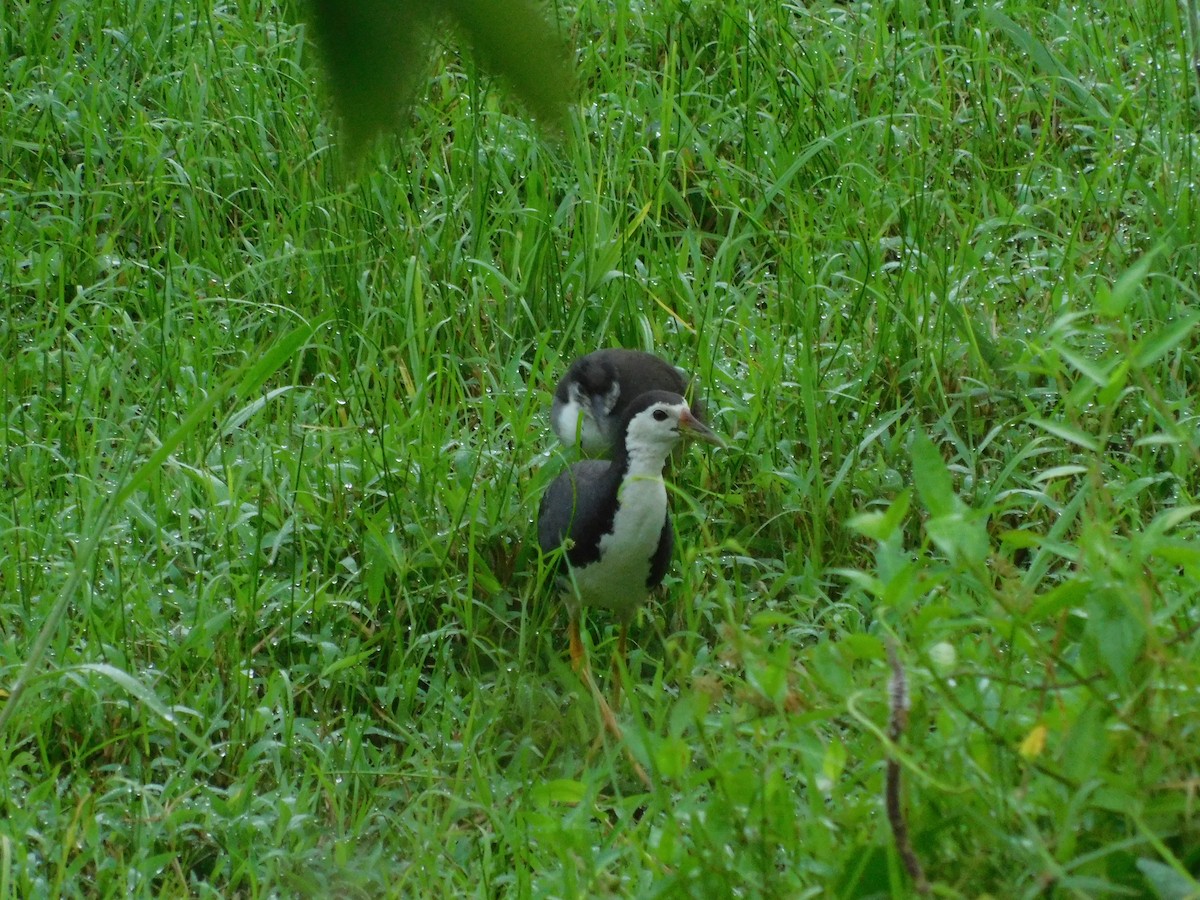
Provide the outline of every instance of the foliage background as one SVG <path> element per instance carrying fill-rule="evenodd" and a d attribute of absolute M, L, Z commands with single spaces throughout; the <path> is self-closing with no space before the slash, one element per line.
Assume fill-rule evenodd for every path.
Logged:
<path fill-rule="evenodd" d="M 1185 27 L 1175 4 L 888 3 L 582 3 L 553 9 L 577 52 L 578 102 L 561 137 L 546 137 L 453 40 L 438 38 L 406 140 L 378 145 L 355 172 L 342 165 L 311 48 L 290 5 L 54 1 L 0 10 L 0 273 L 5 309 L 0 324 L 0 669 L 8 686 L 31 659 L 36 673 L 0 735 L 0 897 L 152 895 L 872 896 L 910 891 L 883 814 L 888 638 L 896 641 L 914 693 L 910 726 L 899 748 L 914 846 L 938 892 L 948 896 L 1196 896 L 1200 871 L 1197 475 L 1197 92 Z M 639 622 L 623 721 L 655 788 L 643 789 L 618 746 L 598 745 L 596 711 L 564 662 L 564 628 L 533 549 L 532 509 L 562 460 L 545 427 L 548 391 L 571 357 L 604 344 L 655 348 L 696 374 L 731 452 L 691 454 L 676 476 L 677 557 L 665 594 Z M 612 647 L 611 622 L 591 617 L 598 660 Z"/>

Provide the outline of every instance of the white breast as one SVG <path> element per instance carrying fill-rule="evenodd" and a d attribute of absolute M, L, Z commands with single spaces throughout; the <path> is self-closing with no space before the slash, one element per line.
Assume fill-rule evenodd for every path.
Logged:
<path fill-rule="evenodd" d="M 660 474 L 648 475 L 634 475 L 630 473 L 622 484 L 612 532 L 602 537 L 600 543 L 600 560 L 574 572 L 575 583 L 583 604 L 629 612 L 648 597 L 647 581 L 650 575 L 651 559 L 657 549 L 667 512 L 667 494 Z"/>
<path fill-rule="evenodd" d="M 606 446 L 607 441 L 598 428 L 589 408 L 575 396 L 571 396 L 567 401 L 556 406 L 552 413 L 552 428 L 560 440 L 567 446 L 580 446 L 587 452 L 594 452 Z"/>

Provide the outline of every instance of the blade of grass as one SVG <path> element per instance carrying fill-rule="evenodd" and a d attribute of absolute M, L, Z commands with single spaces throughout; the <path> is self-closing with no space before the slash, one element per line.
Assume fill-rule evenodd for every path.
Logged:
<path fill-rule="evenodd" d="M 0 713 L 0 735 L 4 731 L 83 580 L 112 516 L 152 476 L 175 449 L 227 398 L 245 399 L 251 396 L 272 374 L 298 351 L 327 319 L 319 319 L 298 327 L 273 344 L 262 356 L 248 360 L 200 403 L 151 455 L 129 476 L 134 454 L 148 430 L 149 418 L 142 422 L 138 436 L 117 478 L 116 486 L 93 523 L 88 536 L 75 558 L 71 573 L 28 652 L 25 662 Z"/>

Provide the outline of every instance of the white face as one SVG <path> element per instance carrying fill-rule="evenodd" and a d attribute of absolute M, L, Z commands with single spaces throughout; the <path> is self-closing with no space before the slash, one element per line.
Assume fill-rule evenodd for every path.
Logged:
<path fill-rule="evenodd" d="M 614 383 L 611 389 L 595 403 L 580 389 L 580 385 L 573 383 L 566 386 L 566 402 L 559 407 L 552 423 L 555 432 L 564 444 L 578 444 L 589 454 L 603 450 L 613 442 L 613 436 L 604 431 L 596 421 L 594 409 L 598 405 L 606 414 L 611 413 L 620 395 L 620 386 Z"/>
<path fill-rule="evenodd" d="M 681 416 L 689 410 L 686 403 L 673 404 L 659 401 L 634 417 L 629 424 L 626 437 L 626 446 L 631 455 L 640 450 L 655 452 L 668 453 L 681 438 L 679 425 Z"/>
<path fill-rule="evenodd" d="M 620 383 L 614 380 L 612 384 L 606 393 L 598 398 L 597 403 L 603 410 L 604 415 L 610 415 L 614 409 L 620 397 Z"/>

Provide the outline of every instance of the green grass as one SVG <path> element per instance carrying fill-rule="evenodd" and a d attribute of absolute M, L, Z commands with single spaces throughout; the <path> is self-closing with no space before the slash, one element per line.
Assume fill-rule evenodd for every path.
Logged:
<path fill-rule="evenodd" d="M 577 58 L 581 95 L 567 134 L 549 139 L 449 41 L 438 47 L 406 140 L 378 146 L 355 173 L 341 163 L 312 51 L 290 5 L 53 1 L 0 10 L 0 286 L 0 684 L 12 695 L 26 666 L 31 676 L 0 731 L 0 896 L 903 896 L 911 891 L 884 814 L 889 638 L 906 668 L 914 705 L 899 753 L 914 849 L 941 896 L 1198 896 L 1200 872 L 1200 430 L 1196 136 L 1200 117 L 1185 21 L 1175 4 L 1044 5 L 679 3 L 560 6 Z M 676 476 L 677 553 L 664 595 L 636 622 L 623 724 L 655 787 L 643 788 L 619 745 L 601 741 L 596 708 L 566 663 L 565 619 L 538 563 L 532 519 L 539 494 L 564 461 L 547 428 L 548 391 L 572 357 L 604 344 L 653 348 L 697 374 L 728 452 L 691 450 Z M 599 672 L 615 644 L 612 621 L 588 621 Z"/>

